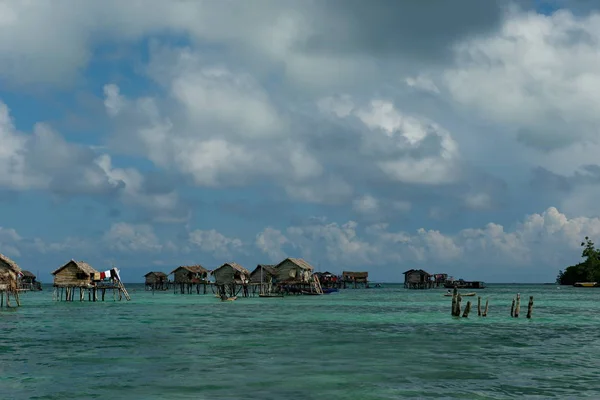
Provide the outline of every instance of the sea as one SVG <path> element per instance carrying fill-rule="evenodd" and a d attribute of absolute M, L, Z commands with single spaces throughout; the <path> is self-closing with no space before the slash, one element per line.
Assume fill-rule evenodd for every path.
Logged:
<path fill-rule="evenodd" d="M 0 399 L 232 399 L 239 400 L 382 399 L 565 399 L 600 398 L 600 289 L 564 287 L 553 285 L 491 285 L 477 292 L 489 305 L 488 317 L 477 317 L 477 297 L 464 297 L 475 304 L 468 318 L 451 317 L 451 298 L 443 296 L 447 289 L 407 290 L 400 285 L 384 284 L 382 288 L 340 290 L 329 295 L 276 298 L 241 298 L 232 302 L 222 302 L 211 293 L 204 295 L 145 291 L 143 284 L 129 284 L 131 301 L 115 301 L 107 294 L 105 302 L 58 302 L 52 300 L 52 288 L 47 284 L 42 292 L 23 293 L 20 308 L 0 310 Z M 510 318 L 511 301 L 519 292 L 522 298 L 520 318 Z M 534 296 L 532 319 L 526 319 L 528 296 Z"/>

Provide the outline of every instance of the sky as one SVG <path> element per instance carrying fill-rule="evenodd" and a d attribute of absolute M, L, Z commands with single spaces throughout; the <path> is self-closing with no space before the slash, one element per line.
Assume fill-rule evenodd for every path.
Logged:
<path fill-rule="evenodd" d="M 427 1 L 292 0 L 154 1 L 0 0 L 0 251 L 50 283 L 50 272 L 72 259 L 84 260 L 100 271 L 116 266 L 126 282 L 141 282 L 146 271 L 171 271 L 179 265 L 201 264 L 210 270 L 232 260 L 252 270 L 258 263 L 276 263 L 287 257 L 303 257 L 319 271 L 368 270 L 372 281 L 400 282 L 404 271 L 414 268 L 485 282 L 553 282 L 559 270 L 581 261 L 580 243 L 585 236 L 600 241 L 600 69 L 600 3 L 582 0 L 460 1 Z"/>

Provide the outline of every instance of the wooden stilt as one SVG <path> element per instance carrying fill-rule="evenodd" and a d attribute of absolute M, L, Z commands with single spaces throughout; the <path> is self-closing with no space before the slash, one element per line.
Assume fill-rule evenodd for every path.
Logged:
<path fill-rule="evenodd" d="M 481 298 L 482 297 L 478 296 L 477 306 L 478 316 L 481 316 L 482 315 L 481 306 Z"/>
<path fill-rule="evenodd" d="M 452 302 L 451 316 L 456 316 L 456 312 L 457 296 L 458 290 L 456 286 L 453 291 Z"/>
<path fill-rule="evenodd" d="M 484 311 L 482 316 L 485 317 L 487 317 L 488 311 L 489 299 L 486 299 L 486 301 Z"/>
<path fill-rule="evenodd" d="M 468 301 L 465 308 L 464 312 L 462 316 L 463 318 L 467 318 L 470 312 L 471 308 L 471 301 Z"/>
<path fill-rule="evenodd" d="M 512 318 L 513 317 L 514 317 L 515 308 L 515 304 L 516 300 L 514 298 L 512 301 L 510 314 Z"/>
<path fill-rule="evenodd" d="M 533 306 L 534 302 L 533 300 L 533 296 L 530 296 L 529 300 L 528 309 L 526 317 L 527 319 L 531 319 Z"/>
<path fill-rule="evenodd" d="M 520 311 L 520 302 L 521 302 L 520 298 L 520 294 L 517 294 L 515 309 L 514 317 L 517 318 L 519 317 Z"/>

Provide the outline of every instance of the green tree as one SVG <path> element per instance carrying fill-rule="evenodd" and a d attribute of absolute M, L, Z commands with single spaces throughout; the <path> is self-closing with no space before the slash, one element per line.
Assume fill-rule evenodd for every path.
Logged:
<path fill-rule="evenodd" d="M 581 282 L 585 281 L 592 282 L 600 282 L 600 250 L 596 248 L 594 243 L 590 238 L 586 236 L 584 241 L 581 243 L 581 247 L 583 247 L 582 254 L 584 261 L 576 265 L 570 266 L 563 271 L 559 271 L 557 278 L 557 283 L 565 285 L 571 285 L 577 282 Z"/>

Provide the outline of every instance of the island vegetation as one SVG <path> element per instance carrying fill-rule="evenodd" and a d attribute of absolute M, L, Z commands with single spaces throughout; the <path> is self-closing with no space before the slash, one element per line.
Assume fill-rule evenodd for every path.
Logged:
<path fill-rule="evenodd" d="M 557 283 L 563 285 L 572 285 L 578 282 L 600 282 L 600 250 L 596 248 L 594 243 L 590 238 L 586 236 L 585 241 L 580 244 L 583 248 L 581 257 L 585 259 L 580 263 L 567 267 L 564 271 L 560 270 L 557 279 Z"/>

